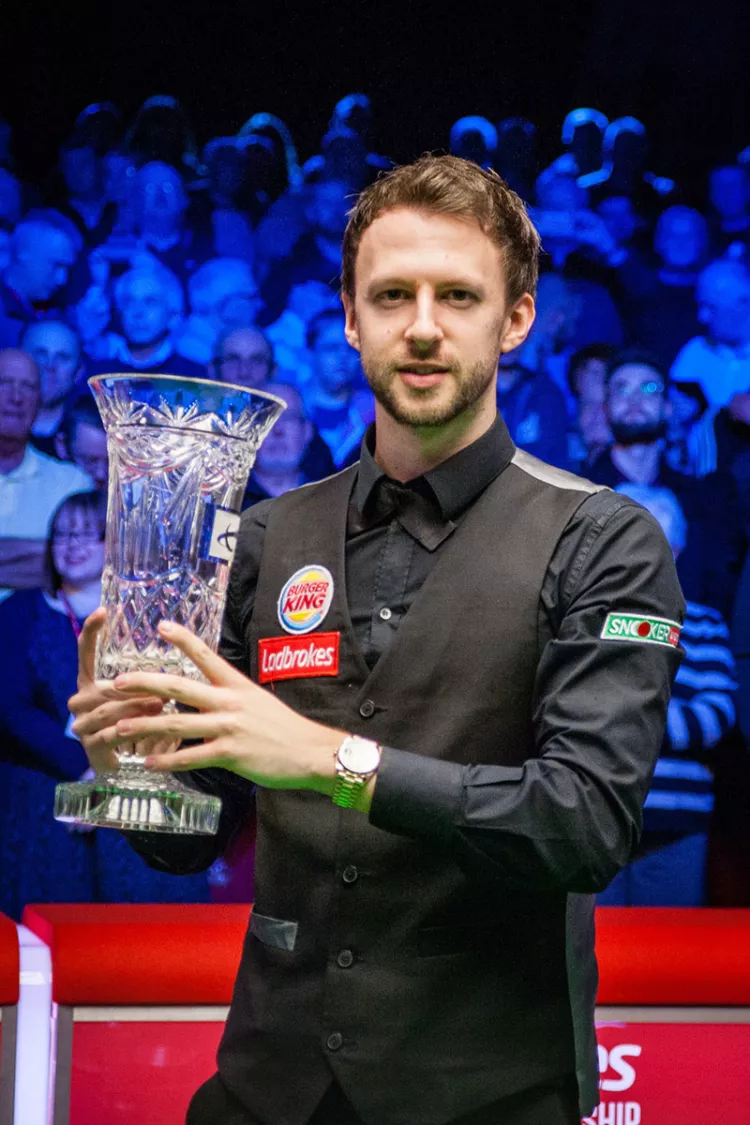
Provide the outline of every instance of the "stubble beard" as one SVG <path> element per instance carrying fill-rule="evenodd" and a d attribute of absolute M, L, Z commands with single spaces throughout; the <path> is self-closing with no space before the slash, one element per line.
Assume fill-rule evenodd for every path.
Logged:
<path fill-rule="evenodd" d="M 497 359 L 480 361 L 468 369 L 451 365 L 440 384 L 422 389 L 411 388 L 400 382 L 399 373 L 393 365 L 376 363 L 362 358 L 362 365 L 368 382 L 376 400 L 395 421 L 406 426 L 444 426 L 472 408 L 481 398 L 493 379 L 497 368 Z M 449 380 L 452 386 L 452 393 L 445 398 L 445 385 Z"/>

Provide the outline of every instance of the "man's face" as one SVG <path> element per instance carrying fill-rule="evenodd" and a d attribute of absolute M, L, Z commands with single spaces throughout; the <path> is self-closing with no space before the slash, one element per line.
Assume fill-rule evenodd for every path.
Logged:
<path fill-rule="evenodd" d="M 124 294 L 120 309 L 123 332 L 128 344 L 143 346 L 157 343 L 167 335 L 172 317 L 164 289 L 157 278 L 139 277 L 129 284 Z"/>
<path fill-rule="evenodd" d="M 608 419 L 615 440 L 622 445 L 651 443 L 665 434 L 669 412 L 666 391 L 661 375 L 651 367 L 644 364 L 632 363 L 616 368 L 609 380 L 606 399 Z"/>
<path fill-rule="evenodd" d="M 27 240 L 20 263 L 20 280 L 25 296 L 31 301 L 41 302 L 49 300 L 68 280 L 69 271 L 75 260 L 75 251 L 69 239 L 64 233 L 53 228 L 40 226 Z"/>
<path fill-rule="evenodd" d="M 736 218 L 745 214 L 745 197 L 746 193 L 745 174 L 742 168 L 738 166 L 722 166 L 712 170 L 709 182 L 709 190 L 710 202 L 719 215 L 726 218 Z"/>
<path fill-rule="evenodd" d="M 587 448 L 609 444 L 612 439 L 605 404 L 605 385 L 606 363 L 599 359 L 593 358 L 588 360 L 579 367 L 575 375 L 578 403 L 578 422 L 581 436 Z"/>
<path fill-rule="evenodd" d="M 309 208 L 309 217 L 315 229 L 320 233 L 326 236 L 340 239 L 343 235 L 346 224 L 346 213 L 349 205 L 348 198 L 349 188 L 342 182 L 331 180 L 318 183 L 314 185 L 312 198 Z"/>
<path fill-rule="evenodd" d="M 380 406 L 395 420 L 408 426 L 440 426 L 463 414 L 494 402 L 498 356 L 523 342 L 533 319 L 533 300 L 527 295 L 512 309 L 507 308 L 502 252 L 477 224 L 448 216 L 402 208 L 383 213 L 364 233 L 358 251 L 355 273 L 356 295 L 353 302 L 345 296 L 348 341 L 359 350 L 364 371 Z"/>
<path fill-rule="evenodd" d="M 101 175 L 99 161 L 93 148 L 88 147 L 74 148 L 63 153 L 61 159 L 62 172 L 70 195 L 74 197 L 87 197 L 97 193 L 100 188 Z"/>
<path fill-rule="evenodd" d="M 40 384 L 38 371 L 34 362 L 29 356 L 15 349 L 6 349 L 0 353 L 0 438 L 19 440 L 28 438 L 40 404 Z"/>
<path fill-rule="evenodd" d="M 238 329 L 225 337 L 220 352 L 215 361 L 216 372 L 220 381 L 252 388 L 260 388 L 265 386 L 271 376 L 273 364 L 270 347 L 261 333 L 251 329 Z"/>
<path fill-rule="evenodd" d="M 256 466 L 262 472 L 292 472 L 299 469 L 312 434 L 312 429 L 305 417 L 301 398 L 295 388 L 289 386 L 272 384 L 267 389 L 281 398 L 287 403 L 287 407 L 276 422 L 264 440 L 257 454 Z"/>
<path fill-rule="evenodd" d="M 700 217 L 683 214 L 670 215 L 666 213 L 660 226 L 655 249 L 667 267 L 674 269 L 693 269 L 700 264 L 705 248 L 705 239 Z"/>
<path fill-rule="evenodd" d="M 311 355 L 316 382 L 328 394 L 340 394 L 353 385 L 359 373 L 359 359 L 347 341 L 344 317 L 325 320 L 318 326 L 314 344 L 311 350 Z"/>
<path fill-rule="evenodd" d="M 106 434 L 102 427 L 92 425 L 81 421 L 76 425 L 71 438 L 68 452 L 71 460 L 91 476 L 97 491 L 106 491 L 108 484 L 108 459 Z"/>
<path fill-rule="evenodd" d="M 746 342 L 750 328 L 750 283 L 739 276 L 735 270 L 720 267 L 707 270 L 699 279 L 696 291 L 699 321 L 705 328 L 707 337 L 714 342 L 734 346 Z"/>
<path fill-rule="evenodd" d="M 143 166 L 137 176 L 135 196 L 139 216 L 142 223 L 157 222 L 161 225 L 176 229 L 180 226 L 186 203 L 183 183 L 178 173 L 168 165 L 158 161 L 154 161 Z"/>
<path fill-rule="evenodd" d="M 24 338 L 24 350 L 35 359 L 40 371 L 42 404 L 46 407 L 58 406 L 71 390 L 80 366 L 80 349 L 78 339 L 75 333 L 65 325 L 41 322 L 28 330 Z"/>

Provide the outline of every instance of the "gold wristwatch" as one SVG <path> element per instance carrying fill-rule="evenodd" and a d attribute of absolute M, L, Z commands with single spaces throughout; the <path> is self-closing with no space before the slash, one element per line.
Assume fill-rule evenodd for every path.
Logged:
<path fill-rule="evenodd" d="M 381 757 L 381 747 L 377 742 L 356 736 L 350 735 L 345 738 L 337 750 L 335 758 L 336 779 L 332 796 L 333 802 L 340 807 L 349 808 L 357 806 L 361 795 L 368 781 L 377 772 Z"/>

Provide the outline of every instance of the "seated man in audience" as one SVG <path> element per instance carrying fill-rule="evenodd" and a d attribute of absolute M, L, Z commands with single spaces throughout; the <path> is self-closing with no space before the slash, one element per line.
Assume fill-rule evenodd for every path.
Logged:
<path fill-rule="evenodd" d="M 344 332 L 345 320 L 343 310 L 330 309 L 320 313 L 310 321 L 307 333 L 307 344 L 310 358 L 311 376 L 310 383 L 301 388 L 308 414 L 331 452 L 336 468 L 341 469 L 357 460 L 361 441 L 368 424 L 374 419 L 374 403 L 371 391 L 359 388 L 362 378 L 358 355 L 348 344 Z"/>
<path fill-rule="evenodd" d="M 275 374 L 274 351 L 262 330 L 249 328 L 227 331 L 219 337 L 216 355 L 208 370 L 211 377 L 223 382 L 266 390 L 274 390 L 269 385 L 271 379 Z M 336 467 L 328 447 L 314 426 L 307 422 L 310 427 L 310 435 L 307 439 L 300 468 L 305 482 L 317 481 L 335 472 Z M 287 394 L 274 391 L 287 402 Z M 292 388 L 295 402 L 300 392 Z M 294 414 L 294 404 L 290 402 L 289 408 Z"/>
<path fill-rule="evenodd" d="M 288 405 L 274 425 L 259 449 L 243 500 L 243 509 L 271 497 L 276 497 L 309 481 L 304 468 L 305 457 L 314 433 L 313 427 L 305 416 L 302 399 L 297 389 L 287 384 L 269 384 L 265 389 L 283 399 Z"/>
<path fill-rule="evenodd" d="M 182 317 L 184 310 L 184 294 L 178 278 L 164 267 L 155 266 L 128 270 L 119 277 L 114 288 L 114 300 L 123 334 L 115 338 L 114 355 L 110 358 L 92 362 L 88 367 L 89 375 L 117 372 L 122 373 L 156 372 L 205 379 L 204 368 L 175 353 L 172 338 L 172 331 Z"/>
<path fill-rule="evenodd" d="M 206 262 L 189 278 L 187 287 L 190 315 L 179 325 L 175 333 L 175 347 L 179 354 L 192 361 L 205 365 L 210 363 L 215 354 L 216 341 L 221 333 L 230 329 L 256 325 L 264 305 L 250 264 L 239 258 L 213 258 Z"/>
<path fill-rule="evenodd" d="M 516 445 L 544 461 L 563 469 L 569 469 L 568 417 L 565 399 L 561 391 L 543 371 L 533 372 L 519 363 L 514 351 L 500 356 L 497 379 L 497 406 Z"/>
<path fill-rule="evenodd" d="M 666 458 L 666 436 L 671 407 L 668 394 L 668 378 L 650 354 L 632 349 L 615 354 L 607 371 L 605 407 L 614 442 L 587 468 L 587 474 L 593 481 L 613 488 L 628 483 L 669 488 L 678 498 L 688 521 L 687 542 L 678 562 L 678 572 L 686 597 L 705 602 L 728 614 L 736 582 L 742 541 L 736 492 L 730 479 L 717 473 L 698 479 L 672 468 Z"/>
<path fill-rule="evenodd" d="M 737 684 L 727 625 L 719 611 L 689 600 L 680 640 L 685 654 L 675 679 L 669 706 L 664 743 L 644 809 L 644 831 L 634 861 L 621 871 L 597 900 L 604 905 L 651 906 L 700 906 L 706 904 L 706 861 L 709 818 L 713 808 L 713 775 L 709 766 L 713 749 L 734 729 Z M 660 523 L 676 559 L 686 544 L 687 521 L 674 493 L 664 488 L 624 484 L 617 488 L 647 508 Z"/>
<path fill-rule="evenodd" d="M 274 374 L 275 364 L 273 347 L 261 329 L 249 327 L 227 329 L 218 336 L 214 356 L 208 367 L 209 376 L 219 381 L 254 388 L 263 388 L 270 380 Z"/>
<path fill-rule="evenodd" d="M 41 403 L 39 368 L 32 357 L 17 349 L 5 349 L 0 352 L 0 601 L 15 589 L 43 586 L 45 581 L 45 548 L 50 516 L 60 502 L 74 492 L 90 490 L 93 485 L 90 476 L 76 465 L 63 463 L 36 450 L 30 441 L 34 419 Z"/>
<path fill-rule="evenodd" d="M 605 402 L 605 387 L 607 367 L 614 353 L 612 345 L 595 343 L 579 350 L 571 356 L 568 368 L 568 384 L 576 403 L 575 426 L 571 434 L 570 459 L 575 471 L 587 476 L 587 467 L 612 443 L 612 436 L 607 417 Z"/>
<path fill-rule="evenodd" d="M 77 250 L 73 237 L 63 227 L 62 216 L 59 227 L 48 218 L 35 217 L 24 220 L 16 226 L 10 241 L 10 259 L 0 280 L 0 347 L 12 347 L 18 344 L 26 325 L 41 317 L 68 280 L 69 273 L 75 261 Z"/>
<path fill-rule="evenodd" d="M 87 388 L 67 405 L 60 429 L 55 438 L 55 451 L 61 460 L 72 462 L 89 475 L 96 490 L 106 492 L 108 485 L 108 456 L 106 435 L 97 406 Z"/>
<path fill-rule="evenodd" d="M 677 356 L 671 371 L 671 377 L 677 382 L 697 382 L 702 387 L 710 407 L 718 409 L 730 405 L 735 396 L 750 391 L 750 271 L 744 262 L 720 259 L 707 266 L 700 274 L 696 290 L 699 322 L 704 326 L 704 335 L 695 336 L 686 343 Z"/>
<path fill-rule="evenodd" d="M 41 405 L 32 429 L 32 443 L 42 452 L 52 455 L 56 453 L 55 438 L 62 421 L 66 402 L 77 380 L 83 376 L 81 345 L 77 332 L 63 321 L 46 320 L 33 323 L 27 327 L 21 339 L 21 349 L 33 357 L 39 367 L 41 378 Z"/>

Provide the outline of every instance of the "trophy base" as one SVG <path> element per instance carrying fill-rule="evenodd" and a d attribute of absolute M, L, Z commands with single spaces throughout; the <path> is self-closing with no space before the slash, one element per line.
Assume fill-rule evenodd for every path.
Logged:
<path fill-rule="evenodd" d="M 90 781 L 60 784 L 56 787 L 54 812 L 55 820 L 100 828 L 191 835 L 215 835 L 218 829 L 221 806 L 220 798 L 198 792 L 186 786 L 172 774 L 151 775 L 141 768 L 100 773 Z"/>

